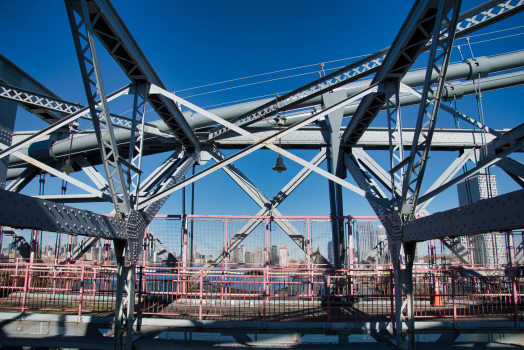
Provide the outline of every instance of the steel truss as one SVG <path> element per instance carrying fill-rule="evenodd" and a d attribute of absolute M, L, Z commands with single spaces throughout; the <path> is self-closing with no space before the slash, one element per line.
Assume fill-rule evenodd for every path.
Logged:
<path fill-rule="evenodd" d="M 397 347 L 414 347 L 412 264 L 417 241 L 441 238 L 461 256 L 462 249 L 448 237 L 497 230 L 507 230 L 524 225 L 517 212 L 524 192 L 518 191 L 469 206 L 431 215 L 424 209 L 435 195 L 496 163 L 524 187 L 524 165 L 507 156 L 524 148 L 524 125 L 519 126 L 507 132 L 494 130 L 457 111 L 440 104 L 442 100 L 462 91 L 460 85 L 445 85 L 446 73 L 454 38 L 463 36 L 524 10 L 524 0 L 490 1 L 460 15 L 460 0 L 420 0 L 415 3 L 392 46 L 312 82 L 229 121 L 184 100 L 166 90 L 111 4 L 106 0 L 66 0 L 66 7 L 88 102 L 86 107 L 0 82 L 0 98 L 15 102 L 29 110 L 41 109 L 49 112 L 45 120 L 54 124 L 11 146 L 1 146 L 0 158 L 12 155 L 30 164 L 5 191 L 0 191 L 0 202 L 16 204 L 0 212 L 0 223 L 4 225 L 87 236 L 75 249 L 71 258 L 79 257 L 101 238 L 113 240 L 117 254 L 118 269 L 115 329 L 115 348 L 132 348 L 136 264 L 144 240 L 154 241 L 156 253 L 169 265 L 177 261 L 146 228 L 170 194 L 222 167 L 261 208 L 257 215 L 280 215 L 276 208 L 313 171 L 333 182 L 334 213 L 341 214 L 337 204 L 342 202 L 334 189 L 344 187 L 366 198 L 385 227 L 395 271 L 396 327 Z M 99 174 L 83 153 L 70 157 L 76 167 L 84 170 L 96 187 L 89 186 L 59 171 L 49 164 L 23 152 L 23 148 L 72 122 L 78 118 L 92 118 L 106 178 Z M 466 162 L 473 159 L 478 144 L 474 138 L 469 148 L 458 141 L 452 146 L 463 151 L 423 196 L 419 196 L 429 152 L 439 135 L 434 129 L 439 107 L 491 135 L 487 157 L 465 174 L 454 177 Z M 304 166 L 303 170 L 270 201 L 233 165 L 234 161 L 263 147 L 268 148 Z M 317 147 L 329 146 L 330 173 L 320 169 L 319 165 L 326 157 L 326 150 L 322 151 L 310 162 L 299 158 L 274 143 L 292 133 L 303 132 L 307 124 L 325 119 L 329 121 L 329 138 L 313 143 Z M 322 95 L 323 109 L 278 132 L 261 135 L 247 130 L 247 126 Z M 89 195 L 34 198 L 17 194 L 37 173 L 39 168 L 87 191 Z M 388 130 L 382 146 L 390 150 L 390 172 L 383 169 L 359 146 L 365 132 L 372 133 L 368 126 L 385 106 L 387 110 Z M 146 136 L 176 139 L 175 151 L 156 171 L 143 181 L 139 177 Z M 94 41 L 95 35 L 133 83 L 109 95 L 105 93 Z M 201 144 L 174 102 L 184 106 L 221 125 L 208 131 L 206 142 L 215 142 L 218 148 L 201 149 Z M 430 56 L 422 94 L 400 82 L 420 54 L 429 50 Z M 111 201 L 116 209 L 114 218 L 53 203 L 50 199 L 63 202 L 104 200 Z M 501 208 L 490 213 L 496 222 L 493 226 L 461 227 L 450 225 L 450 220 L 470 222 L 483 215 L 480 210 L 498 202 L 509 204 L 512 210 Z M 124 94 L 134 94 L 133 118 L 110 115 L 108 101 Z M 409 130 L 402 125 L 400 106 L 421 103 L 415 130 Z M 371 74 L 375 74 L 369 88 L 351 93 L 336 89 Z M 227 158 L 219 151 L 221 144 L 241 137 L 245 149 Z M 156 110 L 169 130 L 144 122 L 147 102 Z M 275 221 L 303 250 L 305 238 L 284 220 Z M 261 221 L 253 220 L 234 236 L 230 248 L 236 247 Z M 210 153 L 217 163 L 190 177 L 183 179 L 194 164 L 205 162 Z M 347 128 L 340 128 L 341 119 L 352 104 L 358 106 Z M 341 160 L 359 187 L 344 181 L 345 171 L 338 170 Z M 119 156 L 118 143 L 123 141 L 130 146 L 126 158 Z M 405 270 L 399 259 L 402 244 L 406 258 Z M 128 129 L 116 138 L 113 127 Z M 236 131 L 240 136 L 223 137 L 229 131 Z M 130 266 L 125 266 L 127 251 L 130 251 Z M 406 144 L 404 136 L 411 134 L 411 145 Z M 383 193 L 378 184 L 382 184 L 392 195 Z M 511 220 L 500 220 L 502 210 Z M 410 157 L 404 158 L 404 152 L 410 150 Z M 347 151 L 339 157 L 339 148 Z M 427 115 L 430 124 L 423 124 Z"/>
<path fill-rule="evenodd" d="M 75 13 L 71 1 L 66 1 L 66 7 L 82 76 L 93 124 L 99 145 L 103 164 L 117 218 L 122 221 L 130 210 L 129 194 L 125 186 L 125 181 L 113 129 L 111 123 L 103 123 L 99 122 L 109 120 L 110 114 L 95 46 L 94 35 L 90 20 L 84 20 L 89 13 L 86 0 L 81 0 L 81 10 Z M 97 110 L 95 100 L 97 96 L 101 99 L 100 110 Z"/>

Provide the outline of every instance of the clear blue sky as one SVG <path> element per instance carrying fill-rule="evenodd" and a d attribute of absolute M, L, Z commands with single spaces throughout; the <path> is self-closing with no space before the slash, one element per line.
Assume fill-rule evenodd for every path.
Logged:
<path fill-rule="evenodd" d="M 297 74 L 301 76 L 191 97 L 190 101 L 202 107 L 264 95 L 274 95 L 300 86 L 318 77 L 319 63 L 370 54 L 391 44 L 411 7 L 412 1 L 395 2 L 391 1 L 358 2 L 350 1 L 132 1 L 114 0 L 113 4 L 169 91 L 177 91 L 216 82 L 307 65 L 313 66 L 178 93 L 183 97 Z M 0 52 L 65 100 L 87 104 L 63 1 L 4 1 L 0 6 L 0 28 L 4 34 L 0 38 Z M 216 172 L 196 183 L 196 214 L 255 214 L 260 208 L 223 172 Z M 471 40 L 475 56 L 499 54 L 524 49 L 523 13 L 473 34 Z M 271 170 L 277 157 L 271 150 L 260 150 L 235 163 L 269 198 L 273 197 L 301 168 L 286 158 L 285 163 L 289 170 L 280 174 Z M 327 179 L 314 174 L 278 208 L 285 215 L 329 215 Z M 519 103 L 524 89 L 520 87 L 484 94 L 485 123 L 495 128 L 512 128 L 524 121 Z M 98 47 L 106 91 L 110 92 L 128 84 L 128 79 L 99 43 Z M 459 153 L 453 152 L 433 152 L 423 187 L 423 193 Z M 366 200 L 344 189 L 344 212 L 353 215 L 375 215 Z M 456 187 L 438 196 L 428 208 L 432 213 L 458 206 Z M 15 130 L 32 130 L 46 126 L 43 122 L 19 108 Z M 519 189 L 517 185 L 506 175 L 495 167 L 492 172 L 498 176 L 499 194 Z M 181 194 L 175 193 L 159 213 L 179 214 L 181 210 Z M 478 119 L 474 96 L 458 101 L 459 110 Z M 110 111 L 123 114 L 131 108 L 131 98 L 124 98 L 110 103 Z M 147 176 L 168 154 L 146 157 L 144 169 Z M 403 109 L 404 125 L 414 126 L 417 107 Z M 60 182 L 52 178 L 46 182 L 46 194 L 60 193 Z M 111 211 L 111 203 L 81 205 L 86 208 L 102 213 Z M 452 118 L 441 112 L 437 127 L 453 127 Z M 388 152 L 370 152 L 386 168 Z M 295 151 L 295 154 L 309 161 L 317 151 Z M 326 69 L 332 69 L 348 64 L 351 60 L 326 63 Z M 33 195 L 39 190 L 36 180 L 22 192 Z M 479 1 L 464 1 L 461 13 L 477 5 Z M 373 125 L 385 127 L 385 115 L 381 112 Z M 425 66 L 428 57 L 425 53 L 416 63 L 415 67 Z M 160 119 L 153 111 L 146 116 L 148 121 Z M 83 193 L 70 184 L 67 193 Z M 455 49 L 452 62 L 461 61 Z M 462 47 L 467 59 L 471 56 L 468 48 Z M 524 161 L 522 155 L 515 155 L 516 160 Z M 462 45 L 466 43 L 462 38 L 457 44 Z M 81 179 L 86 179 L 80 174 L 74 174 Z"/>

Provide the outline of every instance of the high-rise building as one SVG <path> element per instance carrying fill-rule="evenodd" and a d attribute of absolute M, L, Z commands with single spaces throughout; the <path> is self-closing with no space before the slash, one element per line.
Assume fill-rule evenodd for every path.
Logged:
<path fill-rule="evenodd" d="M 279 263 L 279 259 L 277 246 L 276 245 L 272 245 L 270 249 L 270 264 L 273 265 L 278 265 Z"/>
<path fill-rule="evenodd" d="M 280 248 L 279 251 L 279 261 L 281 266 L 284 267 L 288 267 L 289 265 L 289 255 L 287 246 L 285 244 L 285 246 Z"/>
<path fill-rule="evenodd" d="M 473 249 L 473 253 L 474 263 L 484 266 L 491 267 L 507 264 L 507 254 L 504 235 L 489 233 L 485 234 L 475 235 L 471 237 L 467 236 L 461 237 L 461 242 L 464 247 Z M 477 202 L 477 201 L 494 197 L 498 195 L 496 179 L 496 175 L 489 175 L 484 171 L 469 178 L 458 184 L 457 189 L 458 192 L 459 206 L 462 206 Z"/>
<path fill-rule="evenodd" d="M 255 258 L 253 262 L 254 264 L 258 265 L 258 267 L 266 265 L 265 264 L 265 253 L 262 247 L 256 247 L 254 252 Z"/>
<path fill-rule="evenodd" d="M 247 264 L 251 264 L 252 262 L 252 254 L 250 252 L 246 252 L 245 255 L 245 263 Z"/>
<path fill-rule="evenodd" d="M 245 245 L 242 245 L 240 248 L 238 263 L 245 263 L 245 256 L 246 252 Z"/>
<path fill-rule="evenodd" d="M 233 257 L 231 262 L 236 263 L 240 262 L 239 261 L 239 249 L 237 245 L 233 250 Z"/>

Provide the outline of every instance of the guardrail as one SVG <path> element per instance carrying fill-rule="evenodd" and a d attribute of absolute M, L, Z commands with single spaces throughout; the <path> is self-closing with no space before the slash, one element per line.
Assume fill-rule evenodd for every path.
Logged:
<path fill-rule="evenodd" d="M 339 270 L 288 268 L 247 268 L 228 265 L 213 268 L 179 266 L 172 268 L 162 268 L 143 266 L 137 267 L 135 317 L 166 316 L 204 320 L 233 319 L 269 321 L 274 320 L 321 320 L 330 322 L 334 320 L 392 320 L 394 316 L 394 275 L 392 269 L 374 270 Z M 116 265 L 97 266 L 80 264 L 69 265 L 17 262 L 0 264 L 0 309 L 20 310 L 21 312 L 52 311 L 82 315 L 86 314 L 113 313 L 116 293 Z M 454 318 L 494 316 L 518 320 L 524 312 L 524 277 L 521 269 L 456 269 L 441 270 L 414 269 L 415 318 Z"/>

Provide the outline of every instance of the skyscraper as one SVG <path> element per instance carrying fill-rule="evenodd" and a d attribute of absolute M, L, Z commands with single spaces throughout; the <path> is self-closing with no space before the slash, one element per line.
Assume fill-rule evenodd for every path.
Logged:
<path fill-rule="evenodd" d="M 245 263 L 245 258 L 246 252 L 245 245 L 242 245 L 240 248 L 239 258 L 238 263 Z"/>
<path fill-rule="evenodd" d="M 289 255 L 287 246 L 286 246 L 279 248 L 279 255 L 280 265 L 283 267 L 288 267 L 289 265 Z"/>
<path fill-rule="evenodd" d="M 498 265 L 503 265 L 507 264 L 507 254 L 505 244 L 505 235 L 488 233 L 472 236 L 473 237 L 465 236 L 460 238 L 462 245 L 468 248 L 472 245 L 473 253 L 474 263 L 489 267 L 494 267 Z M 458 184 L 457 189 L 458 192 L 459 206 L 467 205 L 485 199 L 494 197 L 498 195 L 496 179 L 495 175 L 489 175 L 483 171 Z"/>
<path fill-rule="evenodd" d="M 272 245 L 270 249 L 270 264 L 273 265 L 278 265 L 279 263 L 279 259 L 278 250 L 276 245 Z"/>

